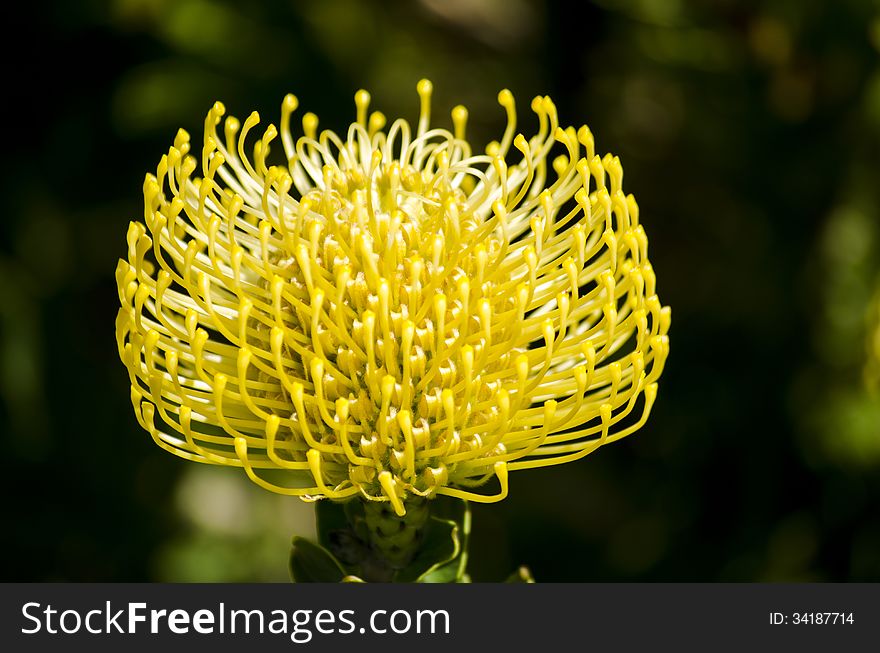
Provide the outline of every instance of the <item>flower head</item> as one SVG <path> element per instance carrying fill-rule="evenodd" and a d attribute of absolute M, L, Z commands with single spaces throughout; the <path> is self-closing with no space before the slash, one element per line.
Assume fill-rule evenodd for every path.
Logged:
<path fill-rule="evenodd" d="M 189 460 L 241 467 L 260 486 L 284 494 L 341 500 L 358 495 L 391 504 L 402 515 L 406 496 L 448 495 L 489 503 L 507 496 L 509 471 L 574 461 L 639 429 L 648 417 L 668 351 L 669 309 L 661 306 L 635 199 L 622 191 L 623 170 L 617 156 L 597 156 L 589 128 L 560 127 L 555 106 L 547 96 L 531 102 L 539 127 L 530 139 L 518 133 L 514 98 L 504 89 L 497 98 L 507 115 L 505 134 L 476 155 L 465 138 L 467 109 L 452 109 L 452 131 L 430 126 L 432 84 L 424 79 L 416 87 L 422 104 L 417 127 L 368 111 L 369 93 L 355 94 L 357 118 L 344 136 L 318 129 L 318 118 L 307 112 L 302 119 L 303 136 L 294 139 L 290 123 L 299 101 L 291 94 L 283 100 L 280 125 L 249 139 L 260 118 L 255 111 L 242 125 L 217 102 L 206 117 L 202 151 L 191 151 L 189 135 L 182 130 L 144 185 L 144 223 L 132 222 L 128 234 L 128 256 L 116 269 L 121 306 L 116 325 L 119 353 L 130 373 L 132 402 L 139 421 L 160 447 Z M 270 165 L 270 146 L 279 134 L 285 159 Z"/>

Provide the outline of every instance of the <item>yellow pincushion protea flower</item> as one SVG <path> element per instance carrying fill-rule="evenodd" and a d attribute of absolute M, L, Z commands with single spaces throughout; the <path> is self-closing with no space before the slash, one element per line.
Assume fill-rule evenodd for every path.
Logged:
<path fill-rule="evenodd" d="M 119 353 L 130 374 L 132 400 L 138 420 L 160 447 L 192 461 L 242 467 L 251 480 L 270 491 L 303 497 L 387 501 L 403 516 L 407 497 L 446 495 L 482 502 L 500 501 L 508 493 L 508 472 L 574 461 L 641 428 L 650 412 L 668 350 L 669 309 L 660 305 L 636 201 L 622 190 L 622 168 L 617 156 L 597 156 L 589 128 L 560 127 L 553 102 L 546 96 L 531 101 L 540 127 L 531 139 L 517 133 L 514 99 L 506 89 L 497 96 L 508 117 L 503 137 L 476 156 L 465 138 L 466 108 L 452 109 L 453 131 L 430 127 L 431 83 L 423 79 L 417 87 L 422 107 L 415 132 L 404 119 L 387 125 L 382 113 L 368 114 L 369 93 L 355 94 L 357 118 L 344 137 L 317 129 L 318 118 L 309 112 L 302 119 L 304 135 L 295 140 L 289 123 L 299 101 L 291 94 L 283 100 L 279 134 L 287 165 L 269 165 L 270 145 L 279 133 L 273 124 L 247 146 L 259 118 L 255 112 L 243 123 L 229 116 L 218 134 L 225 107 L 217 102 L 206 117 L 203 149 L 191 155 L 190 136 L 182 130 L 144 185 L 144 222 L 129 225 L 127 260 L 118 262 L 117 277 L 121 305 L 116 326 Z"/>

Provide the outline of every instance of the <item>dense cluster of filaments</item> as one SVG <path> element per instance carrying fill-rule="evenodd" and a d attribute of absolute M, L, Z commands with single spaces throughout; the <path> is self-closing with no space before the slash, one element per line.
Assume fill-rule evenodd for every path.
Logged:
<path fill-rule="evenodd" d="M 119 262 L 117 276 L 122 306 L 117 321 L 118 350 L 129 371 L 136 417 L 160 446 L 186 459 L 242 467 L 253 481 L 270 490 L 303 497 L 389 501 L 403 515 L 407 496 L 450 496 L 491 502 L 507 495 L 508 471 L 573 461 L 638 429 L 648 417 L 668 350 L 669 311 L 660 304 L 635 201 L 622 190 L 622 167 L 617 157 L 596 155 L 590 130 L 560 127 L 552 100 L 539 96 L 531 102 L 540 128 L 531 139 L 517 133 L 514 99 L 505 89 L 498 98 L 508 117 L 503 137 L 475 156 L 465 138 L 466 108 L 452 110 L 453 131 L 430 127 L 430 82 L 419 82 L 420 116 L 414 133 L 404 119 L 387 126 L 382 113 L 368 113 L 369 93 L 356 93 L 357 118 L 344 139 L 331 131 L 317 131 L 318 119 L 309 112 L 302 117 L 303 135 L 294 140 L 289 122 L 299 103 L 291 94 L 284 99 L 279 129 L 286 165 L 269 165 L 266 159 L 279 130 L 270 124 L 261 137 L 247 139 L 260 118 L 254 112 L 243 124 L 225 115 L 220 102 L 206 116 L 203 151 L 191 154 L 189 135 L 181 130 L 154 174 L 146 176 L 144 223 L 130 224 L 127 261 Z"/>

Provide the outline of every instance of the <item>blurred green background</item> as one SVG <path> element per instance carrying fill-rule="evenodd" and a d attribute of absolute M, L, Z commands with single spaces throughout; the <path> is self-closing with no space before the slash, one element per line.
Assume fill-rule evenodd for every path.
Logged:
<path fill-rule="evenodd" d="M 672 306 L 671 353 L 653 416 L 642 432 L 574 464 L 513 475 L 511 497 L 501 504 L 476 507 L 471 569 L 475 581 L 499 580 L 518 564 L 528 564 L 539 581 L 665 580 L 670 581 L 880 580 L 880 400 L 863 389 L 867 307 L 880 272 L 880 4 L 864 0 L 734 2 L 730 0 L 633 0 L 562 3 L 516 0 L 230 2 L 218 0 L 98 0 L 16 4 L 19 17 L 6 25 L 29 40 L 27 48 L 5 43 L 3 205 L 0 221 L 0 404 L 4 493 L 3 580 L 138 581 L 285 580 L 289 536 L 312 530 L 311 507 L 252 487 L 240 472 L 186 463 L 159 450 L 136 424 L 114 338 L 116 258 L 124 254 L 127 221 L 142 218 L 142 181 L 183 126 L 199 141 L 203 116 L 216 98 L 240 118 L 257 108 L 266 120 L 276 121 L 283 95 L 292 90 L 326 127 L 342 129 L 354 118 L 353 92 L 364 86 L 388 117 L 417 117 L 416 80 L 432 78 L 439 121 L 460 101 L 471 109 L 470 138 L 479 149 L 504 127 L 496 91 L 509 86 L 525 115 L 535 94 L 551 94 L 565 123 L 589 123 L 600 151 L 619 154 L 649 234 L 661 300 Z"/>

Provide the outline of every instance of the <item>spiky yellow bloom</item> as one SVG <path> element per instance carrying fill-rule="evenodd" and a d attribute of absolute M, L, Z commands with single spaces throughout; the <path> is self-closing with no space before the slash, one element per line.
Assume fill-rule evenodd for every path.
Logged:
<path fill-rule="evenodd" d="M 117 277 L 121 305 L 116 328 L 120 356 L 130 372 L 132 400 L 138 420 L 160 447 L 189 460 L 242 467 L 252 480 L 271 491 L 303 497 L 387 501 L 402 516 L 406 497 L 445 495 L 489 503 L 507 496 L 509 471 L 574 461 L 639 429 L 648 417 L 668 351 L 669 309 L 661 306 L 635 199 L 623 192 L 620 159 L 596 154 L 589 128 L 559 127 L 555 106 L 547 96 L 531 101 L 540 127 L 531 139 L 517 133 L 514 99 L 506 89 L 497 96 L 508 117 L 503 137 L 476 156 L 465 138 L 466 108 L 452 109 L 452 131 L 430 127 L 432 85 L 424 79 L 417 86 L 422 108 L 415 131 L 402 119 L 387 126 L 382 113 L 368 113 L 370 95 L 361 89 L 355 96 L 357 118 L 343 139 L 332 131 L 318 132 L 318 117 L 308 112 L 301 118 L 304 135 L 295 140 L 289 123 L 299 101 L 289 94 L 282 103 L 280 137 L 286 163 L 270 166 L 270 145 L 280 131 L 272 124 L 257 138 L 247 138 L 260 120 L 255 112 L 243 123 L 229 116 L 218 134 L 225 107 L 217 102 L 206 117 L 202 152 L 190 154 L 190 136 L 182 130 L 144 185 L 144 222 L 129 225 L 127 261 L 119 261 Z M 494 490 L 477 491 L 495 476 Z"/>

